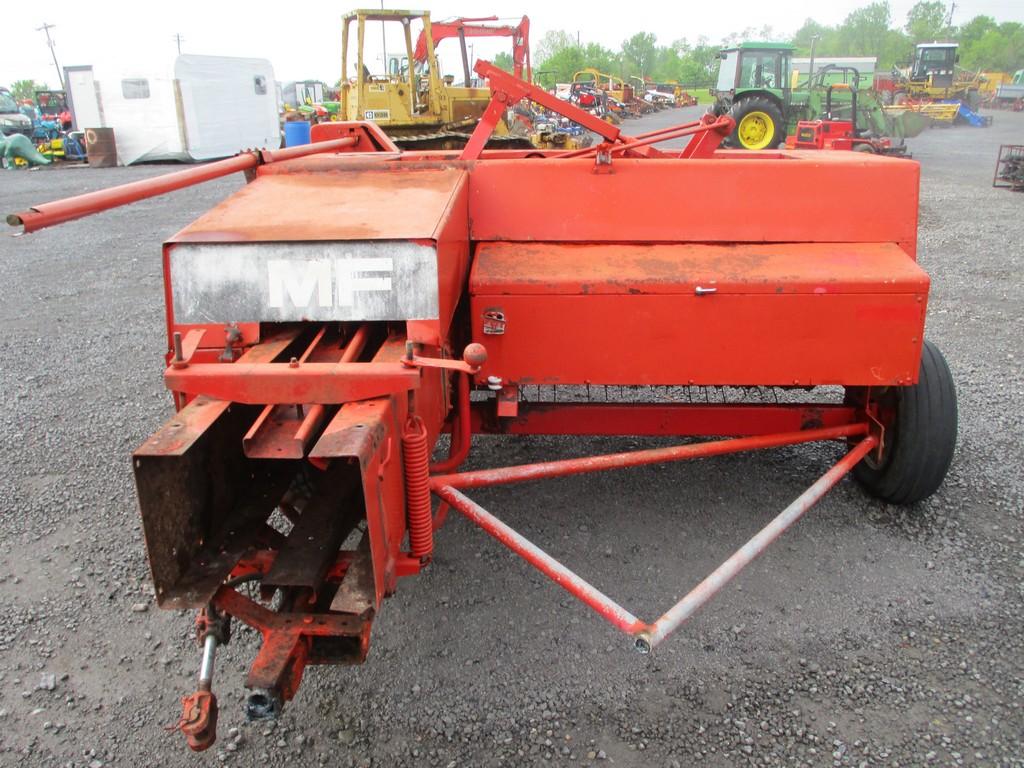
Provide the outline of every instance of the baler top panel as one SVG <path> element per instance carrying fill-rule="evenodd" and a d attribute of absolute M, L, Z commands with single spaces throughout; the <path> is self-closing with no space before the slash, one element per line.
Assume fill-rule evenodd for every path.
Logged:
<path fill-rule="evenodd" d="M 260 173 L 256 179 L 174 236 L 170 242 L 374 240 L 436 240 L 455 197 L 466 180 L 466 171 L 456 168 L 436 168 L 398 174 L 371 170 L 348 170 L 343 176 L 336 173 Z"/>

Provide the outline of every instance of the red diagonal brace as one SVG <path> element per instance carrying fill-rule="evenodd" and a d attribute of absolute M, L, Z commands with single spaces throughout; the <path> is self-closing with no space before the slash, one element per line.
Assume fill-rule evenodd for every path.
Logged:
<path fill-rule="evenodd" d="M 488 79 L 492 94 L 491 101 L 460 157 L 464 160 L 474 160 L 479 158 L 480 154 L 505 110 L 526 98 L 579 124 L 610 142 L 618 141 L 621 130 L 601 119 L 556 97 L 539 87 L 517 78 L 486 61 L 478 60 L 474 69 L 482 77 Z"/>

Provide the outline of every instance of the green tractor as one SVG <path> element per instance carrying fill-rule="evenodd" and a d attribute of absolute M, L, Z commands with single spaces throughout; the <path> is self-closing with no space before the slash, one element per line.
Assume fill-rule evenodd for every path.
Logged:
<path fill-rule="evenodd" d="M 830 86 L 844 85 L 860 93 L 855 122 L 863 126 L 865 134 L 879 138 L 891 138 L 898 142 L 918 131 L 907 131 L 900 122 L 887 117 L 878 101 L 870 94 L 871 78 L 851 67 L 830 65 L 814 70 L 812 61 L 810 74 L 805 81 L 794 86 L 792 59 L 794 47 L 787 43 L 761 42 L 746 42 L 720 52 L 721 61 L 715 94 L 716 102 L 713 110 L 716 115 L 728 113 L 736 121 L 736 128 L 726 140 L 726 146 L 755 150 L 780 147 L 800 120 L 816 120 L 825 113 L 825 96 Z M 841 96 L 834 100 L 830 112 L 834 118 L 853 109 L 848 97 L 844 103 Z"/>
<path fill-rule="evenodd" d="M 734 48 L 723 50 L 720 54 L 721 61 L 716 89 L 715 114 L 729 113 L 736 122 L 736 128 L 726 142 L 728 146 L 756 149 L 774 148 L 785 140 L 787 120 L 792 98 L 791 77 L 791 61 L 794 48 L 790 44 L 765 42 L 745 42 Z"/>

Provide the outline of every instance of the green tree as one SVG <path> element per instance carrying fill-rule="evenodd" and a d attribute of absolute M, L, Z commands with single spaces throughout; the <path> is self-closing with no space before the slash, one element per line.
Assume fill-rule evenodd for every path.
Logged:
<path fill-rule="evenodd" d="M 913 43 L 938 41 L 949 35 L 951 31 L 946 22 L 946 11 L 944 3 L 939 0 L 919 0 L 908 12 L 905 29 Z"/>
<path fill-rule="evenodd" d="M 496 66 L 512 74 L 514 68 L 514 64 L 511 53 L 505 52 L 499 52 L 494 58 L 492 63 Z"/>
<path fill-rule="evenodd" d="M 652 33 L 641 32 L 634 35 L 628 40 L 623 42 L 622 47 L 623 61 L 629 70 L 629 74 L 638 74 L 642 77 L 651 73 L 657 58 L 656 36 Z"/>
<path fill-rule="evenodd" d="M 994 27 L 990 27 L 978 38 L 968 40 L 961 48 L 961 66 L 970 70 L 1000 71 L 1012 72 L 1024 67 L 1024 25 L 1016 22 L 1005 22 Z"/>
<path fill-rule="evenodd" d="M 47 90 L 48 86 L 44 83 L 37 83 L 31 79 L 17 80 L 11 85 L 10 89 L 13 96 L 16 100 L 30 99 L 34 101 L 35 90 Z"/>
<path fill-rule="evenodd" d="M 550 59 L 567 48 L 576 47 L 577 43 L 576 38 L 569 33 L 563 30 L 549 30 L 540 40 L 533 49 L 533 54 L 534 60 L 542 62 L 546 60 Z"/>

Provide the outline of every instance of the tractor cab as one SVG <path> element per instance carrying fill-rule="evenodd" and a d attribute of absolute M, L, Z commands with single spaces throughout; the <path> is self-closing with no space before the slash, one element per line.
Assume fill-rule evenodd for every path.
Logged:
<path fill-rule="evenodd" d="M 791 101 L 791 62 L 794 49 L 789 43 L 745 42 L 738 46 L 720 52 L 721 63 L 715 93 L 716 99 L 715 114 L 729 113 L 736 122 L 736 130 L 728 140 L 729 145 L 749 149 L 773 148 L 784 140 L 786 117 Z"/>
<path fill-rule="evenodd" d="M 959 60 L 957 43 L 929 43 L 917 45 L 910 80 L 915 81 L 929 81 L 930 87 L 943 88 L 952 87 L 954 80 L 955 63 Z"/>
<path fill-rule="evenodd" d="M 790 76 L 793 47 L 784 43 L 770 43 L 746 42 L 735 48 L 723 50 L 720 54 L 721 62 L 716 90 L 718 96 L 730 95 L 734 98 L 752 90 L 764 90 L 773 92 L 781 99 L 790 89 Z"/>

